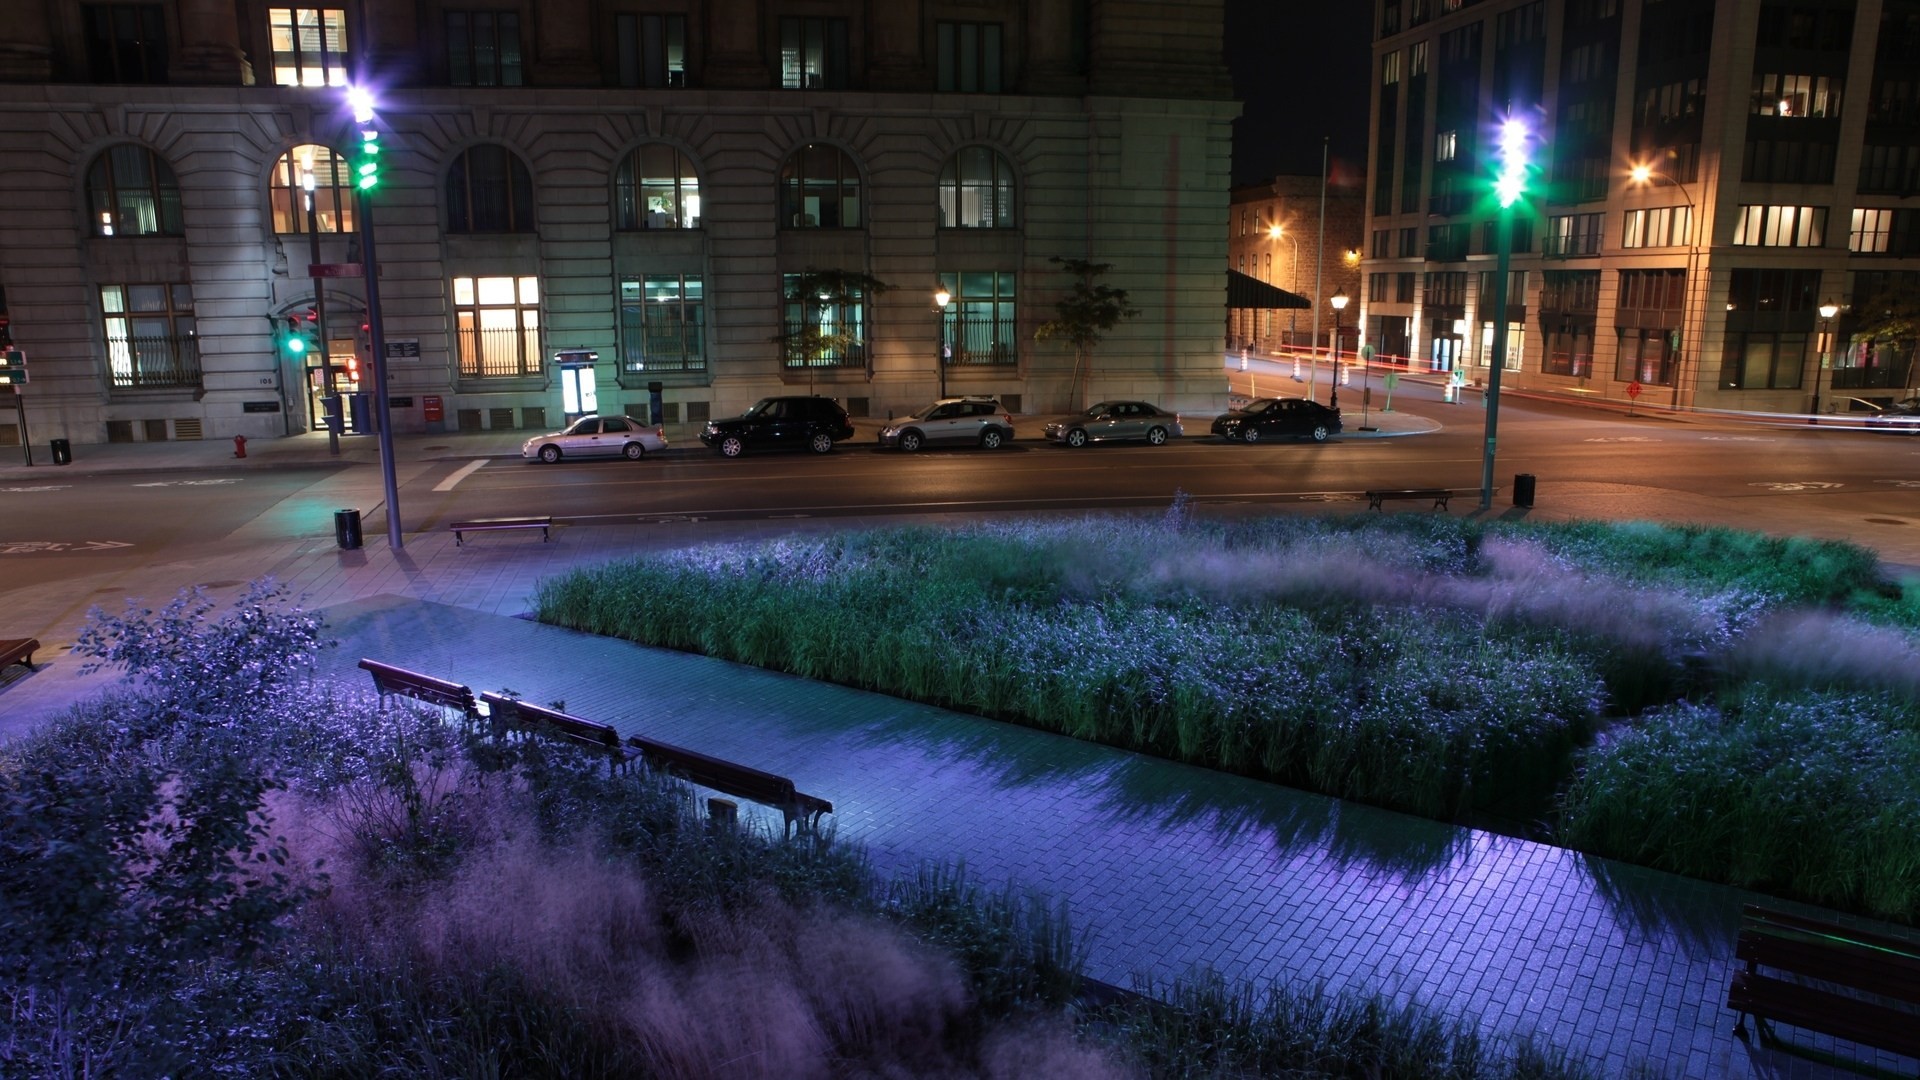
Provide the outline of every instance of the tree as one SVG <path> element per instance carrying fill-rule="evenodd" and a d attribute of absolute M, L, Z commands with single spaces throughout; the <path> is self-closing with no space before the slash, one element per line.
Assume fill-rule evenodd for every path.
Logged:
<path fill-rule="evenodd" d="M 1043 343 L 1057 340 L 1072 346 L 1076 352 L 1073 383 L 1081 383 L 1081 406 L 1085 408 L 1087 392 L 1081 373 L 1084 368 L 1090 381 L 1092 351 L 1105 334 L 1124 320 L 1140 315 L 1140 311 L 1129 305 L 1128 291 L 1099 283 L 1097 279 L 1111 269 L 1111 264 L 1052 257 L 1052 261 L 1077 279 L 1071 292 L 1055 303 L 1056 317 L 1036 328 L 1035 341 Z"/>
<path fill-rule="evenodd" d="M 1902 347 L 1906 357 L 1906 369 L 1900 381 L 1902 388 L 1913 387 L 1916 369 L 1920 367 L 1920 285 L 1903 277 L 1896 279 L 1877 292 L 1856 300 L 1852 307 L 1854 319 L 1853 334 L 1871 348 L 1875 342 L 1885 342 Z"/>
<path fill-rule="evenodd" d="M 890 290 L 892 286 L 864 273 L 840 270 L 817 270 L 811 267 L 790 279 L 784 294 L 783 332 L 768 339 L 781 345 L 786 365 L 804 367 L 808 372 L 811 393 L 813 370 L 825 362 L 865 349 L 866 316 L 863 309 L 857 315 L 852 312 L 868 299 Z"/>

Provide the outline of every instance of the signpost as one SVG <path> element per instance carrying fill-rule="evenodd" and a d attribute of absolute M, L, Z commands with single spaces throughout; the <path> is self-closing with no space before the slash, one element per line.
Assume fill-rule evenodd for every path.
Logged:
<path fill-rule="evenodd" d="M 28 380 L 24 354 L 20 349 L 9 348 L 0 353 L 0 384 L 5 384 L 15 401 L 25 462 L 28 467 L 34 464 L 25 410 L 24 393 L 20 386 Z"/>

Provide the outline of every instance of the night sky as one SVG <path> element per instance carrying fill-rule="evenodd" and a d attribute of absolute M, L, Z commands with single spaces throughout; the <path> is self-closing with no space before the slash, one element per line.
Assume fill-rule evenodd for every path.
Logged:
<path fill-rule="evenodd" d="M 1364 0 L 1226 0 L 1226 54 L 1236 95 L 1245 106 L 1234 126 L 1232 179 L 1235 185 L 1257 183 L 1280 174 L 1319 175 L 1322 138 L 1330 135 L 1334 177 L 1363 175 L 1365 169 L 1372 5 Z"/>

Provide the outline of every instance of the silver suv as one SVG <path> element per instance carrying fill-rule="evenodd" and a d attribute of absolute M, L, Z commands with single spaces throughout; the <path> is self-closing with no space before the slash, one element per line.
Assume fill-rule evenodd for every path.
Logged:
<path fill-rule="evenodd" d="M 1013 420 L 996 399 L 986 396 L 967 396 L 941 399 L 883 428 L 879 435 L 880 445 L 912 452 L 927 446 L 978 446 L 985 449 L 997 449 L 1014 438 Z"/>

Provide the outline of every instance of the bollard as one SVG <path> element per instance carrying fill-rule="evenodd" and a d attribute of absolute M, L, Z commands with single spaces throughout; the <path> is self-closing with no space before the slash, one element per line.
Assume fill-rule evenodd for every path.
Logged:
<path fill-rule="evenodd" d="M 234 447 L 234 457 L 242 459 L 246 458 L 246 437 L 243 435 L 237 435 L 233 437 Z"/>

